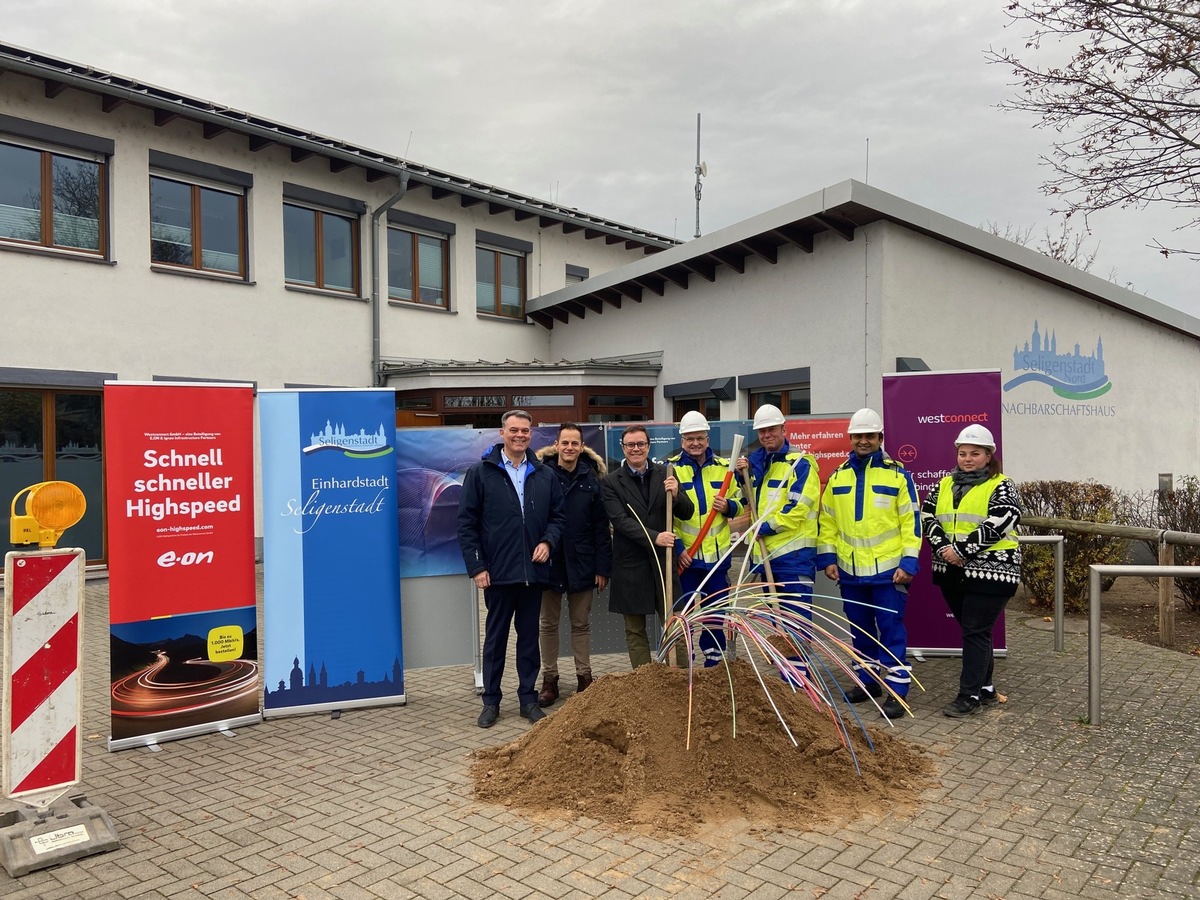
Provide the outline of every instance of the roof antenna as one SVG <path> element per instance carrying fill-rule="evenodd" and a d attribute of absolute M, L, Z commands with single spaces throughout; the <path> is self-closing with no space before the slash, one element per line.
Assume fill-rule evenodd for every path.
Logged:
<path fill-rule="evenodd" d="M 869 137 L 866 137 L 866 155 L 864 175 L 864 183 L 869 184 Z"/>
<path fill-rule="evenodd" d="M 697 145 L 695 173 L 696 177 L 695 191 L 696 203 L 696 220 L 694 237 L 698 239 L 701 235 L 700 226 L 700 205 L 702 190 L 701 178 L 708 176 L 707 164 L 701 161 L 700 152 L 701 114 L 697 112 Z"/>

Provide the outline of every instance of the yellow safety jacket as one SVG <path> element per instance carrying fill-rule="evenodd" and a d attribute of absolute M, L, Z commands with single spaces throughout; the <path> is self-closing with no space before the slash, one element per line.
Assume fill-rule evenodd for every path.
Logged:
<path fill-rule="evenodd" d="M 831 475 L 824 492 L 820 517 L 816 565 L 820 569 L 836 562 L 846 582 L 890 583 L 896 567 L 916 575 L 921 539 L 917 494 L 910 473 L 881 450 L 862 460 L 854 454 Z"/>
<path fill-rule="evenodd" d="M 689 456 L 681 452 L 670 458 L 679 487 L 694 503 L 694 512 L 691 518 L 674 517 L 674 532 L 683 547 L 676 546 L 679 552 L 688 551 L 698 536 L 729 469 L 729 459 L 715 456 L 709 447 L 703 461 L 698 467 Z M 694 554 L 693 565 L 705 569 L 714 568 L 731 543 L 728 519 L 738 516 L 742 508 L 741 491 L 735 478 L 725 496 L 730 504 L 725 514 L 717 513 L 701 545 Z M 726 556 L 725 565 L 730 562 Z"/>
<path fill-rule="evenodd" d="M 760 447 L 748 457 L 755 494 L 755 513 L 763 522 L 759 535 L 769 558 L 777 559 L 787 554 L 795 554 L 810 565 L 815 557 L 817 541 L 820 503 L 820 480 L 817 460 L 810 454 L 792 450 L 786 444 L 781 451 L 769 454 Z M 756 563 L 763 561 L 760 541 L 754 541 L 752 559 Z"/>
<path fill-rule="evenodd" d="M 953 504 L 953 476 L 944 477 L 939 486 L 935 515 L 947 538 L 953 542 L 963 541 L 987 519 L 991 497 L 998 486 L 1007 476 L 998 474 L 969 489 L 960 501 L 957 510 Z M 1015 529 L 1010 529 L 1001 540 L 988 546 L 987 550 L 1011 550 L 1020 547 Z"/>

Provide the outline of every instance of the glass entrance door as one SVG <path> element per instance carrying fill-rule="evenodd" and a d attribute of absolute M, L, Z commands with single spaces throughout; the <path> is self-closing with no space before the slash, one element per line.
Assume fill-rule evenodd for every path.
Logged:
<path fill-rule="evenodd" d="M 89 563 L 105 560 L 102 445 L 102 395 L 98 392 L 0 388 L 0 519 L 3 529 L 0 539 L 7 543 L 12 499 L 19 490 L 41 481 L 60 480 L 71 482 L 82 490 L 87 502 L 87 511 L 82 521 L 66 531 L 61 546 L 84 547 Z"/>

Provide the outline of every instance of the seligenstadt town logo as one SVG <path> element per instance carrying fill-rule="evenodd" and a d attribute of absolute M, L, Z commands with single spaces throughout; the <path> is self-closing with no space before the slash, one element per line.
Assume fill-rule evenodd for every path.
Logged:
<path fill-rule="evenodd" d="M 1056 334 L 1052 331 L 1048 338 L 1043 339 L 1036 319 L 1031 338 L 1022 349 L 1014 348 L 1013 365 L 1016 376 L 1002 386 L 1005 392 L 1030 382 L 1045 384 L 1058 396 L 1074 400 L 1090 400 L 1107 393 L 1113 386 L 1106 374 L 1102 340 L 1098 337 L 1094 353 L 1085 356 L 1081 351 L 1080 344 L 1076 342 L 1072 353 L 1058 353 Z"/>
<path fill-rule="evenodd" d="M 392 452 L 393 448 L 388 444 L 387 435 L 384 424 L 380 424 L 376 432 L 368 433 L 362 428 L 356 433 L 347 433 L 344 423 L 334 426 L 327 420 L 325 427 L 322 431 L 310 435 L 310 445 L 303 448 L 303 453 L 307 455 L 328 450 L 340 450 L 347 456 L 355 458 L 372 458 L 382 456 Z"/>

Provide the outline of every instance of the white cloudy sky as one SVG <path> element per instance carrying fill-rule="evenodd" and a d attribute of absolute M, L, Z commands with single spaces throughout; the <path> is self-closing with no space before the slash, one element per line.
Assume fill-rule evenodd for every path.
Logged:
<path fill-rule="evenodd" d="M 1048 172 L 1037 163 L 1052 138 L 1027 116 L 995 108 L 1013 93 L 1010 73 L 983 60 L 986 47 L 1023 46 L 1023 33 L 1006 25 L 1005 0 L 403 0 L 105 0 L 6 0 L 1 39 L 531 195 L 683 239 L 694 233 L 695 114 L 703 114 L 702 155 L 707 164 L 700 225 L 706 233 L 851 177 L 971 224 L 1058 229 L 1038 188 Z M 1111 211 L 1093 218 L 1088 246 L 1099 250 L 1092 272 L 1200 317 L 1200 263 L 1147 249 L 1149 242 L 1200 244 L 1200 235 L 1171 232 L 1189 219 L 1181 210 L 1155 209 Z"/>

